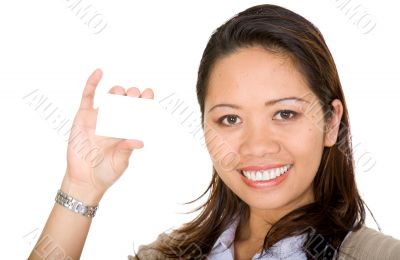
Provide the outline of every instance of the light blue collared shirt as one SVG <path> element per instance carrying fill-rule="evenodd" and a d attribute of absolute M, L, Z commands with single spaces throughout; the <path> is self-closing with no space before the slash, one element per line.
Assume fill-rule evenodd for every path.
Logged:
<path fill-rule="evenodd" d="M 305 239 L 305 235 L 300 236 L 295 236 L 286 238 L 279 241 L 270 248 L 267 252 L 263 254 L 262 260 L 279 260 L 283 259 L 290 260 L 307 260 L 306 256 L 301 249 Z M 212 249 L 208 257 L 208 260 L 234 260 L 234 248 L 233 243 L 235 235 L 236 230 L 239 223 L 239 218 L 235 219 L 228 227 L 220 236 L 217 240 Z M 251 259 L 255 260 L 261 255 L 258 253 Z"/>

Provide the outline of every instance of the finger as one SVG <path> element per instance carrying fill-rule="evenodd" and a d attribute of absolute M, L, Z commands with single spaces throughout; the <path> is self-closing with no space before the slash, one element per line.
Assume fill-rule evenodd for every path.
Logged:
<path fill-rule="evenodd" d="M 92 109 L 93 107 L 93 101 L 95 93 L 95 90 L 102 76 L 102 72 L 101 69 L 96 69 L 89 77 L 86 83 L 86 85 L 83 91 L 80 107 L 80 108 L 85 109 Z"/>
<path fill-rule="evenodd" d="M 127 92 L 127 96 L 134 97 L 139 97 L 140 95 L 140 91 L 139 89 L 135 87 L 132 87 L 128 89 Z"/>
<path fill-rule="evenodd" d="M 109 91 L 110 94 L 116 94 L 126 96 L 126 92 L 124 88 L 120 86 L 113 86 Z"/>
<path fill-rule="evenodd" d="M 128 150 L 139 149 L 143 147 L 144 145 L 144 143 L 142 141 L 134 139 L 124 139 L 126 140 L 121 140 L 118 144 L 118 145 L 117 149 L 124 150 Z"/>
<path fill-rule="evenodd" d="M 142 93 L 140 97 L 150 99 L 154 99 L 154 93 L 152 89 L 150 88 L 146 88 Z"/>

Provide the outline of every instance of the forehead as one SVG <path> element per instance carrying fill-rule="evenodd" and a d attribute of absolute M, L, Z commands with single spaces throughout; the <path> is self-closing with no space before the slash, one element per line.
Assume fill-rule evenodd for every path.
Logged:
<path fill-rule="evenodd" d="M 268 99 L 276 99 L 288 96 L 306 96 L 310 99 L 315 95 L 310 95 L 311 91 L 302 75 L 295 66 L 290 58 L 281 54 L 275 54 L 268 51 L 261 47 L 252 47 L 248 48 L 242 48 L 230 55 L 219 59 L 215 64 L 210 74 L 206 99 L 206 106 L 216 102 L 228 101 L 247 102 L 251 100 L 255 102 L 259 100 L 264 103 Z"/>

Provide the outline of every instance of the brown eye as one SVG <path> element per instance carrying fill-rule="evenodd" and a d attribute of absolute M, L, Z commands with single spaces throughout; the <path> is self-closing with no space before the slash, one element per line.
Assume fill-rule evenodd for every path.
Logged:
<path fill-rule="evenodd" d="M 288 120 L 293 118 L 296 117 L 297 114 L 298 113 L 290 110 L 282 110 L 280 111 L 279 111 L 275 114 L 274 119 L 279 120 Z"/>
<path fill-rule="evenodd" d="M 218 120 L 220 124 L 222 124 L 227 126 L 236 125 L 234 124 L 238 122 L 239 117 L 235 115 L 226 115 L 222 117 Z"/>

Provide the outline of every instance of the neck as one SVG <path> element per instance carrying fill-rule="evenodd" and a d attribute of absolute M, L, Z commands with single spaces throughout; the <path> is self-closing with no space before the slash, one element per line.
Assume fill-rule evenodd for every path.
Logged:
<path fill-rule="evenodd" d="M 240 220 L 237 231 L 235 235 L 235 241 L 242 242 L 240 241 L 245 241 L 257 243 L 262 243 L 266 236 L 272 225 L 285 215 L 294 210 L 300 207 L 310 203 L 314 201 L 314 197 L 312 193 L 307 195 L 303 196 L 297 200 L 292 202 L 285 206 L 278 209 L 259 209 L 250 207 L 249 218 Z"/>

